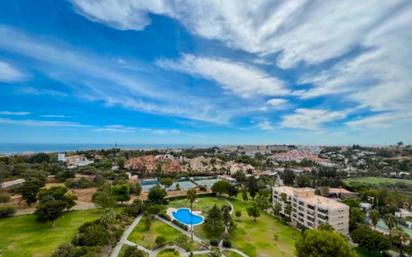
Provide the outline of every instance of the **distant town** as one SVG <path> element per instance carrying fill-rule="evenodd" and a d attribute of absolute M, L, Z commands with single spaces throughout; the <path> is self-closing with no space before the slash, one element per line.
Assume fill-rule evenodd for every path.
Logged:
<path fill-rule="evenodd" d="M 0 226 L 7 227 L 14 223 L 13 219 L 31 218 L 21 223 L 28 227 L 32 223 L 58 221 L 70 214 L 81 220 L 89 215 L 96 218 L 102 215 L 102 210 L 114 210 L 122 215 L 112 221 L 118 225 L 99 235 L 89 234 L 81 229 L 71 228 L 75 236 L 72 242 L 58 239 L 48 243 L 49 248 L 45 255 L 62 256 L 61 251 L 74 251 L 81 246 L 88 252 L 93 252 L 101 256 L 124 256 L 125 251 L 135 251 L 130 246 L 135 246 L 150 257 L 157 249 L 172 245 L 183 255 L 191 253 L 211 255 L 215 251 L 227 252 L 235 256 L 276 256 L 282 252 L 283 256 L 293 256 L 298 249 L 299 231 L 310 230 L 323 232 L 330 227 L 331 233 L 338 233 L 351 242 L 349 249 L 356 256 L 374 256 L 409 252 L 409 244 L 400 244 L 392 238 L 402 236 L 402 242 L 408 242 L 412 235 L 412 179 L 412 146 L 399 143 L 386 147 L 367 147 L 356 145 L 344 147 L 336 146 L 253 145 L 149 150 L 124 150 L 117 148 L 69 152 L 22 154 L 9 155 L 0 157 L 1 192 L 0 197 Z M 92 236 L 108 237 L 111 229 L 119 231 L 108 241 L 85 243 L 83 237 Z M 264 240 L 259 234 L 264 235 L 266 241 L 273 242 L 263 247 L 251 248 L 244 242 Z M 256 231 L 250 230 L 251 235 L 241 232 L 253 223 L 260 228 Z M 152 227 L 165 226 L 165 232 L 154 231 Z M 2 236 L 12 246 L 13 236 Z M 27 237 L 37 237 L 36 232 L 26 232 Z M 177 235 L 170 238 L 168 232 Z"/>

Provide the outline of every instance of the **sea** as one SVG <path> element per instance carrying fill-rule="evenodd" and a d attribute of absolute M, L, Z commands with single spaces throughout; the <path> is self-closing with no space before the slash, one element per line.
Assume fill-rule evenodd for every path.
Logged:
<path fill-rule="evenodd" d="M 208 147 L 211 145 L 195 145 L 161 144 L 33 144 L 11 143 L 0 143 L 0 155 L 25 154 L 44 152 L 46 153 L 57 152 L 71 152 L 81 150 L 95 150 L 117 148 L 128 150 L 140 150 L 163 149 L 174 149 L 193 148 Z"/>

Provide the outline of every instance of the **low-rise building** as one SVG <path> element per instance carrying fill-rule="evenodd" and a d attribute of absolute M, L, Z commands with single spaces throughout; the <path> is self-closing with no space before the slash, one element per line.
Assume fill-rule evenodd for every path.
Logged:
<path fill-rule="evenodd" d="M 337 231 L 343 234 L 348 234 L 349 230 L 349 206 L 335 200 L 324 197 L 323 196 L 315 195 L 315 189 L 311 188 L 296 188 L 284 186 L 279 187 L 273 187 L 273 205 L 279 203 L 281 206 L 281 213 L 286 216 L 290 217 L 294 225 L 301 228 L 316 228 L 321 224 L 326 223 L 330 225 Z"/>

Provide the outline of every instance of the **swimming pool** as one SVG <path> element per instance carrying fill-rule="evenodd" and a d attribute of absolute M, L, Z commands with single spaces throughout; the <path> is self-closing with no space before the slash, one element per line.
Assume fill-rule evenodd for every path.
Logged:
<path fill-rule="evenodd" d="M 204 222 L 204 218 L 203 216 L 191 213 L 190 209 L 186 208 L 181 208 L 172 212 L 172 215 L 174 219 L 185 225 L 189 225 L 187 226 L 193 225 L 193 226 L 202 224 Z"/>

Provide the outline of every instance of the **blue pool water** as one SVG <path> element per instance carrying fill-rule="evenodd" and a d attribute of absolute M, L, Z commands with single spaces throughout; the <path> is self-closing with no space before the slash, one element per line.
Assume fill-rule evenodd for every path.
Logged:
<path fill-rule="evenodd" d="M 174 218 L 175 219 L 181 223 L 187 225 L 198 225 L 202 223 L 203 223 L 204 219 L 203 217 L 195 214 L 190 213 L 190 209 L 184 208 L 180 208 L 172 213 L 172 214 Z"/>

